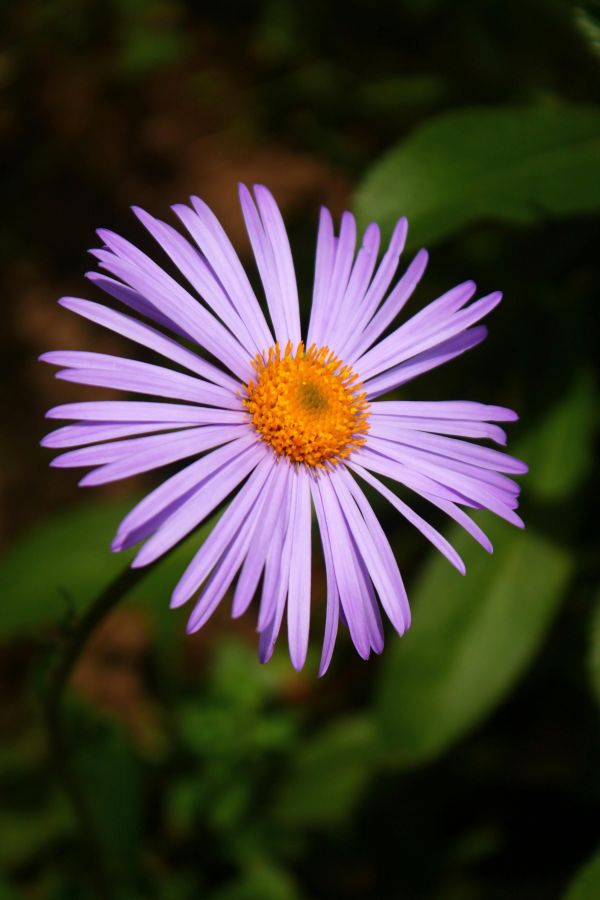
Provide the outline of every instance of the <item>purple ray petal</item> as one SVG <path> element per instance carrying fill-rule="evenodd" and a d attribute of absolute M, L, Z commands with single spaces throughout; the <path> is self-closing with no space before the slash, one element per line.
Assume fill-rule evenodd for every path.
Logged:
<path fill-rule="evenodd" d="M 83 401 L 85 402 L 63 404 L 51 409 L 46 413 L 46 417 L 52 419 L 77 419 L 104 423 L 108 421 L 153 423 L 158 421 L 163 422 L 202 424 L 242 424 L 248 421 L 247 413 L 241 410 L 233 410 L 191 405 L 141 401 Z"/>
<path fill-rule="evenodd" d="M 175 229 L 166 223 L 153 217 L 138 207 L 133 207 L 133 212 L 172 260 L 182 274 L 198 294 L 236 337 L 252 358 L 260 351 L 261 345 L 254 342 L 252 335 L 234 303 L 199 252 Z"/>
<path fill-rule="evenodd" d="M 245 558 L 235 590 L 232 605 L 232 617 L 237 618 L 245 612 L 250 604 L 256 592 L 265 564 L 273 533 L 279 526 L 281 511 L 284 495 L 286 478 L 290 475 L 291 470 L 286 462 L 280 461 L 276 465 L 272 484 L 269 491 L 268 503 L 265 504 L 261 521 L 261 527 L 255 532 L 251 549 Z"/>
<path fill-rule="evenodd" d="M 197 489 L 208 479 L 214 478 L 223 466 L 238 458 L 256 445 L 255 435 L 249 431 L 236 440 L 222 446 L 187 466 L 169 478 L 142 499 L 122 520 L 113 543 L 113 549 L 120 550 L 137 542 L 139 538 L 133 539 L 149 522 L 154 519 L 173 501 Z"/>
<path fill-rule="evenodd" d="M 273 458 L 269 456 L 264 458 L 253 471 L 247 481 L 234 498 L 185 570 L 172 595 L 171 606 L 178 607 L 186 603 L 201 586 L 212 570 L 260 499 L 268 495 L 275 465 Z"/>
<path fill-rule="evenodd" d="M 413 431 L 402 427 L 401 419 L 398 423 L 389 419 L 383 421 L 373 417 L 370 421 L 370 435 L 392 441 L 404 446 L 418 448 L 485 468 L 507 473 L 522 474 L 527 472 L 527 465 L 519 460 L 496 450 L 466 441 L 440 435 Z"/>
<path fill-rule="evenodd" d="M 274 341 L 263 313 L 245 271 L 233 246 L 218 219 L 206 203 L 197 197 L 191 197 L 193 210 L 184 205 L 175 205 L 173 210 L 187 229 L 199 248 L 214 274 L 247 324 L 257 345 L 263 350 L 272 345 Z"/>
<path fill-rule="evenodd" d="M 232 583 L 251 545 L 254 532 L 259 523 L 260 515 L 265 503 L 265 497 L 261 496 L 240 527 L 235 537 L 228 546 L 226 551 L 212 573 L 188 621 L 187 630 L 188 634 L 195 632 L 203 626 L 213 613 Z"/>
<path fill-rule="evenodd" d="M 378 491 L 450 561 L 460 573 L 464 575 L 466 570 L 463 560 L 448 541 L 433 527 L 401 500 L 380 481 L 361 467 L 350 462 L 349 467 Z"/>
<path fill-rule="evenodd" d="M 151 364 L 119 357 L 104 357 L 105 361 L 99 358 L 104 354 L 79 353 L 76 351 L 56 352 L 45 353 L 41 359 L 55 365 L 65 365 L 70 367 L 56 373 L 56 378 L 71 382 L 144 394 L 193 402 L 206 405 L 238 410 L 242 408 L 241 398 L 223 388 L 173 370 Z M 78 369 L 78 359 L 84 364 Z"/>
<path fill-rule="evenodd" d="M 196 492 L 182 505 L 142 547 L 132 563 L 132 567 L 143 567 L 161 556 L 201 523 L 246 477 L 262 459 L 267 451 L 262 445 L 256 444 L 241 454 L 222 466 L 202 483 Z"/>
<path fill-rule="evenodd" d="M 192 427 L 195 423 L 152 422 L 133 424 L 117 424 L 113 422 L 85 423 L 65 426 L 51 432 L 42 439 L 40 443 L 43 447 L 57 449 L 84 446 L 90 444 L 154 432 L 174 431 L 174 429 Z"/>
<path fill-rule="evenodd" d="M 342 510 L 387 615 L 394 627 L 401 634 L 410 626 L 410 612 L 407 598 L 400 574 L 388 541 L 364 494 L 345 468 L 341 468 L 331 476 L 332 485 L 336 493 Z"/>
<path fill-rule="evenodd" d="M 498 426 L 484 422 L 455 420 L 438 418 L 433 418 L 401 416 L 395 417 L 387 415 L 381 416 L 373 412 L 372 406 L 369 421 L 371 432 L 380 436 L 384 436 L 383 430 L 379 432 L 378 428 L 400 430 L 405 429 L 447 435 L 454 435 L 463 437 L 482 438 L 490 439 L 503 446 L 507 444 L 507 436 L 505 431 Z"/>
<path fill-rule="evenodd" d="M 290 567 L 287 612 L 288 637 L 290 656 L 294 668 L 299 671 L 303 667 L 306 657 L 308 645 L 310 618 L 311 590 L 311 509 L 309 477 L 304 467 L 298 466 L 294 473 L 298 482 L 295 515 L 291 526 L 293 530 L 293 553 L 291 558 Z"/>
<path fill-rule="evenodd" d="M 363 383 L 369 400 L 395 389 L 424 373 L 445 363 L 458 356 L 482 342 L 487 335 L 487 328 L 483 326 L 477 326 L 466 331 L 419 355 L 414 358 L 391 369 Z"/>
<path fill-rule="evenodd" d="M 323 551 L 326 571 L 326 617 L 322 653 L 319 668 L 319 678 L 325 674 L 330 664 L 337 635 L 339 616 L 340 598 L 336 579 L 327 520 L 324 513 L 320 493 L 314 481 L 310 481 L 311 494 L 316 513 Z"/>
<path fill-rule="evenodd" d="M 134 455 L 118 448 L 121 454 L 117 456 L 117 445 L 109 445 L 99 458 L 107 457 L 109 453 L 108 447 L 116 447 L 111 456 L 115 459 L 101 465 L 84 476 L 78 483 L 82 486 L 95 486 L 121 480 L 192 456 L 225 443 L 233 441 L 243 432 L 244 426 L 208 426 L 168 436 L 168 440 L 159 434 L 154 442 L 151 438 L 141 438 L 136 440 L 148 442 L 142 447 L 137 447 Z M 89 450 L 90 454 L 87 462 L 81 462 L 82 455 L 76 462 L 72 457 L 68 463 L 63 460 L 69 454 L 64 454 L 62 465 L 95 465 L 90 460 L 96 447 L 91 447 L 76 451 L 72 451 L 73 455 L 77 453 L 83 454 Z"/>
<path fill-rule="evenodd" d="M 58 301 L 64 307 L 89 320 L 94 322 L 139 344 L 190 370 L 197 375 L 234 393 L 240 389 L 240 382 L 203 360 L 196 354 L 180 346 L 176 341 L 163 335 L 159 331 L 128 316 L 93 302 L 77 298 L 65 297 Z"/>

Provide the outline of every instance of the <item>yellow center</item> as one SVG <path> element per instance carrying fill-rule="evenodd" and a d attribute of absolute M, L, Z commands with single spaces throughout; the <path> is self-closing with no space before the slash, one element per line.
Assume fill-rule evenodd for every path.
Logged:
<path fill-rule="evenodd" d="M 369 406 L 351 367 L 344 365 L 328 347 L 317 348 L 314 344 L 305 351 L 302 341 L 294 352 L 289 341 L 282 356 L 278 343 L 270 348 L 267 355 L 259 353 L 253 362 L 256 377 L 247 384 L 247 398 L 244 403 L 251 416 L 253 425 L 263 440 L 270 444 L 277 454 L 287 456 L 291 461 L 321 468 L 336 464 L 365 442 Z"/>

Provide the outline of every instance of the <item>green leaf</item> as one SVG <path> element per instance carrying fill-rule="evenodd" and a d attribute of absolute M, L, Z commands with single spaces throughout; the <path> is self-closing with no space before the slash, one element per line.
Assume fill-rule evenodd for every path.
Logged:
<path fill-rule="evenodd" d="M 600 851 L 598 851 L 584 866 L 578 873 L 564 896 L 564 900 L 596 900 L 600 895 Z"/>
<path fill-rule="evenodd" d="M 477 550 L 469 536 L 456 526 L 449 533 L 448 538 L 467 562 L 468 571 L 465 579 L 450 569 L 446 560 L 436 553 L 431 557 L 411 595 L 414 611 L 412 628 L 406 636 L 387 650 L 377 701 L 377 715 L 393 763 L 406 766 L 421 763 L 443 752 L 493 709 L 511 689 L 540 646 L 565 591 L 574 565 L 573 551 L 529 527 L 521 533 L 489 515 L 481 523 L 495 546 L 492 558 Z M 548 440 L 558 440 L 555 448 L 538 441 L 538 429 L 519 449 L 533 472 L 543 465 L 548 451 L 554 458 L 543 479 L 538 478 L 537 492 L 545 499 L 562 497 L 567 489 L 575 489 L 585 475 L 589 446 L 573 453 L 570 441 L 559 440 L 566 422 L 576 421 L 589 400 L 582 401 L 582 380 L 577 380 L 567 396 L 539 427 Z M 580 439 L 591 442 L 591 429 L 579 421 Z M 580 411 L 576 415 L 569 410 L 571 404 Z"/>
<path fill-rule="evenodd" d="M 592 379 L 587 373 L 581 373 L 572 386 L 555 408 L 553 414 L 537 428 L 528 441 L 527 456 L 536 461 L 527 478 L 527 490 L 533 493 L 537 499 L 547 502 L 559 501 L 565 498 L 589 471 L 593 462 L 593 438 L 597 423 L 597 400 Z"/>
<path fill-rule="evenodd" d="M 429 120 L 376 163 L 366 177 L 356 196 L 357 213 L 363 222 L 376 220 L 388 233 L 401 215 L 407 215 L 411 224 L 411 242 L 430 245 L 472 222 L 483 219 L 499 219 L 517 223 L 529 223 L 546 216 L 569 215 L 597 210 L 600 206 L 600 182 L 597 165 L 600 154 L 600 110 L 590 106 L 568 106 L 551 108 L 521 106 L 457 110 Z"/>
<path fill-rule="evenodd" d="M 505 523 L 495 521 L 485 528 L 495 547 L 492 559 L 480 554 L 470 561 L 466 578 L 450 570 L 444 557 L 432 557 L 412 595 L 414 610 L 411 632 L 387 651 L 377 705 L 378 718 L 395 764 L 408 765 L 424 762 L 445 750 L 493 708 L 511 688 L 544 638 L 574 565 L 568 551 L 531 531 L 513 534 Z M 448 538 L 462 556 L 470 558 L 469 537 L 454 528 Z"/>
<path fill-rule="evenodd" d="M 341 825 L 346 821 L 360 799 L 379 761 L 377 750 L 377 736 L 371 720 L 360 716 L 337 721 L 328 728 L 321 731 L 313 738 L 299 745 L 289 778 L 284 784 L 276 802 L 275 817 L 287 825 L 294 825 L 333 828 Z"/>
<path fill-rule="evenodd" d="M 126 885 L 133 883 L 138 867 L 138 857 L 141 838 L 141 800 L 140 767 L 131 745 L 118 726 L 108 720 L 98 719 L 86 721 L 86 729 L 93 729 L 93 741 L 81 740 L 77 742 L 75 759 L 81 781 L 89 798 L 94 819 L 100 835 L 108 863 L 119 884 Z"/>
<path fill-rule="evenodd" d="M 0 634 L 9 635 L 47 623 L 61 621 L 71 612 L 85 608 L 95 596 L 132 558 L 135 551 L 112 553 L 109 548 L 120 519 L 130 510 L 136 500 L 132 499 L 125 502 L 93 502 L 55 516 L 33 530 L 12 547 L 0 563 Z M 172 554 L 157 566 L 134 592 L 135 601 L 145 608 L 151 605 L 156 610 L 168 612 L 170 594 L 185 566 L 215 524 L 213 519 L 196 531 Z M 170 620 L 174 622 L 177 616 L 171 611 Z"/>

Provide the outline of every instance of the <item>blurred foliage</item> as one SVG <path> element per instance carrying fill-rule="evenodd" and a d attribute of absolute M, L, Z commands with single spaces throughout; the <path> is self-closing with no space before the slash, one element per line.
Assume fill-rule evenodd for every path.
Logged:
<path fill-rule="evenodd" d="M 535 107 L 461 110 L 430 120 L 373 168 L 361 187 L 356 201 L 361 220 L 377 219 L 389 236 L 401 208 L 411 223 L 413 243 L 430 245 L 476 219 L 505 219 L 523 225 L 537 218 L 597 210 L 600 205 L 600 185 L 597 178 L 597 161 L 600 154 L 600 109 L 559 107 L 553 110 Z"/>
<path fill-rule="evenodd" d="M 482 518 L 496 548 L 491 558 L 451 527 L 446 532 L 468 564 L 462 579 L 380 500 L 373 500 L 401 563 L 414 611 L 413 627 L 401 641 L 390 634 L 382 659 L 361 663 L 341 635 L 329 675 L 316 681 L 317 625 L 307 672 L 294 674 L 282 646 L 266 668 L 257 664 L 252 616 L 234 624 L 221 612 L 198 636 L 184 637 L 185 614 L 168 610 L 170 588 L 211 525 L 200 530 L 134 589 L 92 644 L 75 673 L 66 712 L 78 772 L 85 782 L 119 900 L 350 900 L 355 897 L 383 900 L 580 900 L 600 896 L 597 831 L 600 670 L 598 408 L 597 226 L 600 203 L 598 6 L 597 2 L 418 0 L 319 4 L 314 0 L 224 0 L 210 8 L 184 0 L 32 0 L 3 9 L 0 81 L 7 97 L 0 120 L 4 151 L 1 244 L 8 279 L 2 359 L 9 366 L 5 392 L 8 547 L 0 566 L 0 638 L 4 646 L 0 754 L 0 899 L 89 900 L 89 880 L 74 819 L 53 775 L 38 711 L 49 668 L 78 615 L 130 558 L 109 553 L 110 537 L 134 498 L 77 496 L 72 472 L 47 471 L 46 455 L 33 449 L 43 430 L 42 411 L 58 397 L 47 372 L 33 374 L 31 360 L 49 344 L 97 339 L 48 316 L 55 295 L 81 285 L 82 249 L 95 226 L 107 223 L 133 236 L 124 208 L 138 200 L 160 209 L 192 190 L 218 202 L 239 177 L 267 180 L 287 206 L 303 297 L 310 295 L 317 202 L 340 208 L 354 195 L 358 214 L 389 227 L 401 213 L 410 216 L 410 242 L 434 244 L 435 260 L 414 303 L 425 301 L 466 276 L 506 291 L 484 347 L 411 385 L 403 397 L 476 399 L 516 406 L 523 422 L 511 428 L 511 451 L 522 454 L 532 470 L 524 480 L 524 533 Z M 316 620 L 320 624 L 323 588 L 318 562 L 314 571 Z"/>

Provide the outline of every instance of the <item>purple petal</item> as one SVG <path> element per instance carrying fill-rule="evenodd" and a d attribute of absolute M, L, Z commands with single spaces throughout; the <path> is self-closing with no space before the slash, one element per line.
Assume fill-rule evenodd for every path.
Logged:
<path fill-rule="evenodd" d="M 251 549 L 245 558 L 235 590 L 232 606 L 232 617 L 237 618 L 245 612 L 250 604 L 256 592 L 266 560 L 274 531 L 279 527 L 282 506 L 286 484 L 286 479 L 290 474 L 290 467 L 284 462 L 280 462 L 274 466 L 274 476 L 269 491 L 268 503 L 265 504 L 261 521 L 261 528 L 256 530 Z"/>
<path fill-rule="evenodd" d="M 270 456 L 264 458 L 254 470 L 243 487 L 238 492 L 186 569 L 174 590 L 171 600 L 171 607 L 178 607 L 186 603 L 200 587 L 226 550 L 245 521 L 259 501 L 268 495 L 275 465 L 274 459 Z"/>
<path fill-rule="evenodd" d="M 211 479 L 220 471 L 221 467 L 240 457 L 256 445 L 256 436 L 249 431 L 241 437 L 215 450 L 187 466 L 166 480 L 138 503 L 121 522 L 113 544 L 113 549 L 120 550 L 132 545 L 142 538 L 136 536 L 147 527 L 148 523 L 160 514 L 174 501 L 197 490 L 207 479 Z"/>
<path fill-rule="evenodd" d="M 466 570 L 463 560 L 446 539 L 433 527 L 401 500 L 380 481 L 361 467 L 350 462 L 348 466 L 380 493 L 452 563 L 463 576 Z"/>
<path fill-rule="evenodd" d="M 76 351 L 54 351 L 41 355 L 40 360 L 56 365 L 62 365 L 70 367 L 57 373 L 55 377 L 65 381 L 170 398 L 230 409 L 243 409 L 241 399 L 226 389 L 194 377 L 163 367 L 130 359 Z"/>
<path fill-rule="evenodd" d="M 217 218 L 207 205 L 197 197 L 191 197 L 194 210 L 184 205 L 175 205 L 173 210 L 187 229 L 202 253 L 215 278 L 223 287 L 233 305 L 246 323 L 257 347 L 261 350 L 268 349 L 274 342 L 273 338 L 245 271 L 232 244 Z"/>
<path fill-rule="evenodd" d="M 293 551 L 290 564 L 287 616 L 290 657 L 294 668 L 299 671 L 303 667 L 306 657 L 308 645 L 310 618 L 311 588 L 311 510 L 309 477 L 304 467 L 295 467 L 294 474 L 298 482 L 295 514 L 291 526 L 293 530 Z"/>
<path fill-rule="evenodd" d="M 182 347 L 175 341 L 163 335 L 157 330 L 130 317 L 96 303 L 81 299 L 66 297 L 58 301 L 62 306 L 89 320 L 94 322 L 143 346 L 190 370 L 197 375 L 234 393 L 240 389 L 240 382 L 203 360 L 196 354 Z"/>
<path fill-rule="evenodd" d="M 85 401 L 76 403 L 63 404 L 53 408 L 46 413 L 46 418 L 57 419 L 78 419 L 104 423 L 110 421 L 155 423 L 160 422 L 203 424 L 242 424 L 248 421 L 247 414 L 240 410 L 232 410 L 191 405 L 138 401 Z"/>
<path fill-rule="evenodd" d="M 314 481 L 310 483 L 311 494 L 316 513 L 320 533 L 326 572 L 327 590 L 325 627 L 322 654 L 319 669 L 319 678 L 325 674 L 329 666 L 332 656 L 338 629 L 340 598 L 336 579 L 327 520 L 324 513 L 320 493 Z"/>
<path fill-rule="evenodd" d="M 90 461 L 94 456 L 93 451 L 97 450 L 99 461 L 104 458 L 109 460 L 83 477 L 78 484 L 82 486 L 94 486 L 109 483 L 149 471 L 194 455 L 228 442 L 234 441 L 244 431 L 244 426 L 207 426 L 201 428 L 166 436 L 161 435 L 137 439 L 134 456 L 132 448 L 128 451 L 117 444 L 107 444 L 105 450 L 101 450 L 96 446 L 79 450 L 62 456 L 62 465 L 95 465 L 100 464 Z M 82 462 L 83 454 L 89 451 L 86 462 Z M 134 441 L 118 443 L 126 443 L 133 447 Z M 75 461 L 75 453 L 81 455 Z M 64 461 L 67 456 L 71 457 L 69 461 Z"/>
<path fill-rule="evenodd" d="M 487 327 L 479 326 L 470 329 L 417 356 L 413 359 L 399 365 L 363 383 L 369 400 L 395 389 L 416 377 L 453 359 L 482 342 L 487 335 Z"/>
<path fill-rule="evenodd" d="M 201 523 L 249 474 L 263 458 L 266 451 L 264 446 L 257 444 L 223 465 L 215 472 L 203 481 L 196 492 L 182 505 L 142 547 L 132 563 L 132 567 L 141 567 L 150 563 L 162 555 Z"/>

